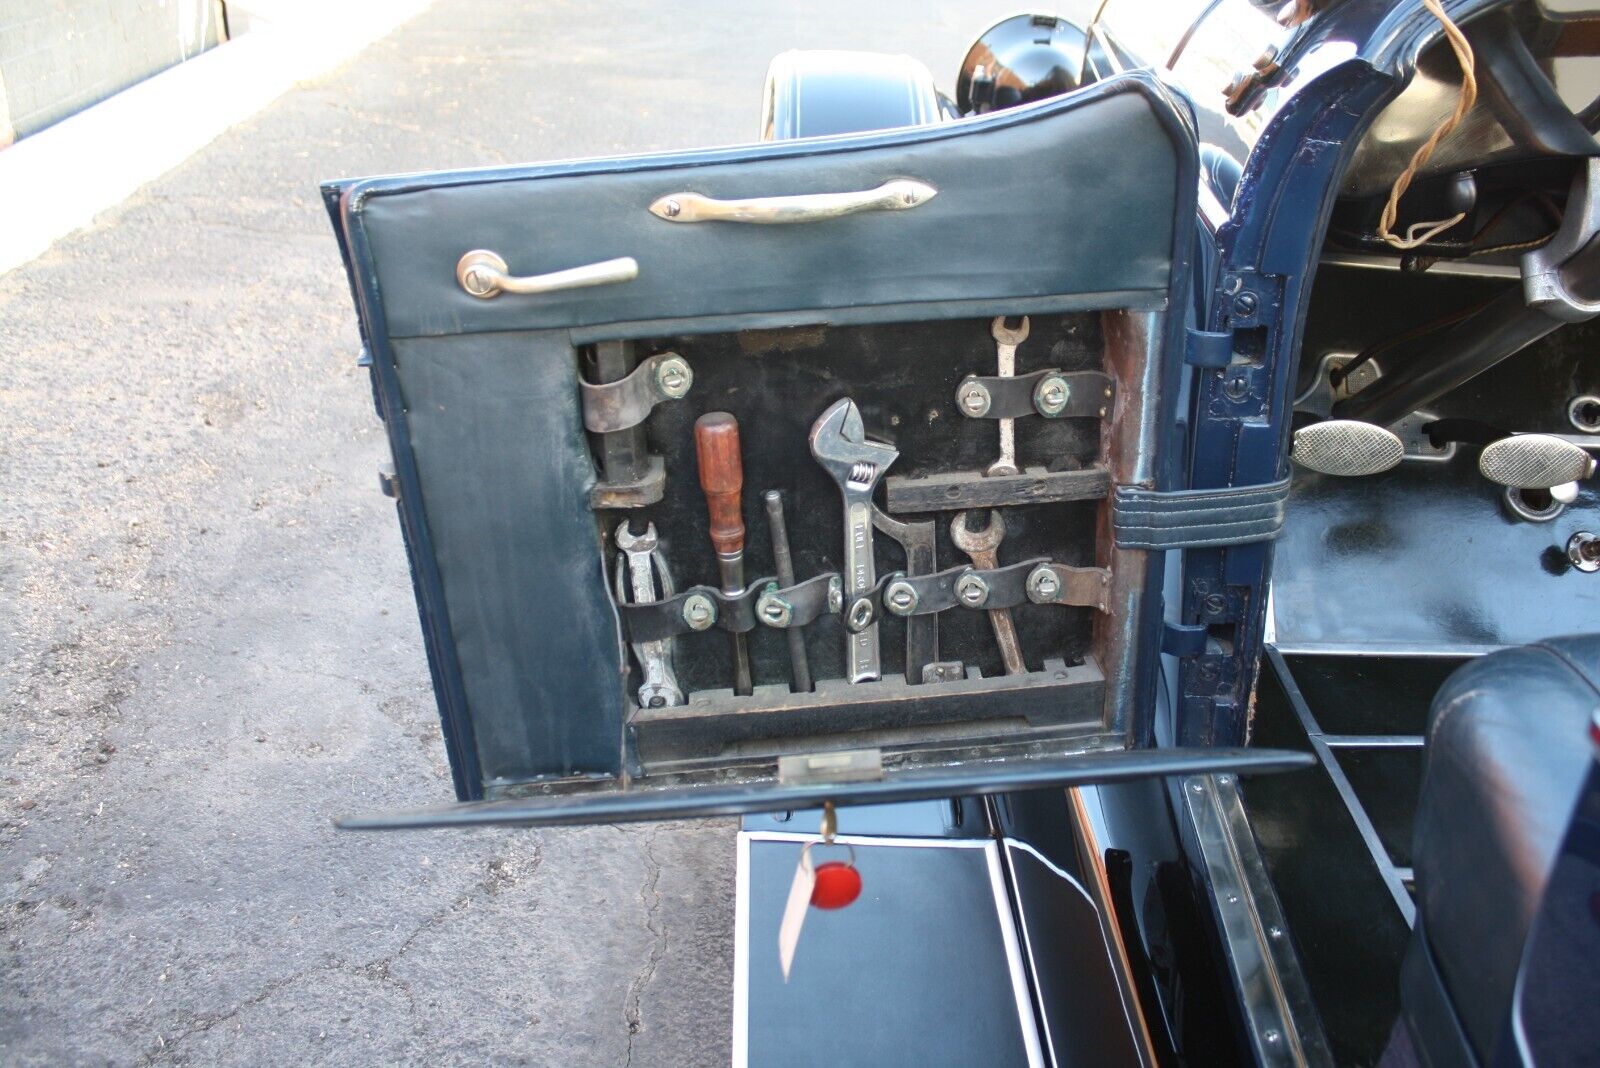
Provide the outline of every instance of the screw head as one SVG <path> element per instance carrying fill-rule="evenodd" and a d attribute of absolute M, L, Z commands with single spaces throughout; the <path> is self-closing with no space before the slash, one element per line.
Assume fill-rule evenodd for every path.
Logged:
<path fill-rule="evenodd" d="M 904 617 L 914 611 L 919 602 L 919 597 L 914 587 L 906 580 L 897 580 L 889 584 L 885 592 L 885 605 L 891 613 Z"/>
<path fill-rule="evenodd" d="M 963 414 L 969 417 L 981 417 L 989 411 L 992 401 L 989 391 L 980 383 L 974 380 L 967 380 L 957 390 L 957 404 Z"/>
<path fill-rule="evenodd" d="M 1029 574 L 1026 584 L 1026 592 L 1031 601 L 1042 604 L 1052 601 L 1060 594 L 1062 587 L 1060 579 L 1048 565 L 1040 565 Z"/>
<path fill-rule="evenodd" d="M 859 598 L 850 606 L 846 622 L 847 629 L 852 633 L 860 633 L 873 623 L 876 615 L 871 599 L 864 596 Z"/>
<path fill-rule="evenodd" d="M 842 582 L 838 576 L 834 576 L 829 580 L 828 591 L 828 604 L 830 613 L 837 614 L 842 610 L 843 602 Z"/>
<path fill-rule="evenodd" d="M 990 592 L 989 584 L 980 576 L 969 572 L 961 577 L 956 583 L 955 594 L 962 604 L 970 608 L 980 608 L 987 602 Z"/>
<path fill-rule="evenodd" d="M 1254 315 L 1258 307 L 1258 299 L 1253 292 L 1246 291 L 1238 294 L 1233 301 L 1233 312 L 1240 317 L 1248 317 Z"/>
<path fill-rule="evenodd" d="M 1249 394 L 1249 380 L 1241 374 L 1226 379 L 1223 384 L 1223 392 L 1230 400 L 1237 401 L 1244 400 Z"/>
<path fill-rule="evenodd" d="M 1071 396 L 1070 386 L 1066 378 L 1058 373 L 1043 377 L 1036 385 L 1033 396 L 1034 407 L 1044 417 L 1053 417 L 1062 413 L 1066 408 Z"/>
<path fill-rule="evenodd" d="M 776 586 L 772 585 L 762 594 L 757 603 L 757 614 L 763 623 L 774 628 L 787 628 L 793 620 L 793 608 L 791 604 L 775 594 Z"/>
<path fill-rule="evenodd" d="M 694 631 L 703 631 L 714 625 L 716 618 L 716 607 L 710 598 L 703 594 L 696 593 L 688 596 L 682 605 L 682 613 L 685 623 Z"/>
<path fill-rule="evenodd" d="M 1203 601 L 1203 609 L 1206 614 L 1215 616 L 1223 614 L 1227 606 L 1226 598 L 1220 594 L 1213 593 L 1206 596 Z"/>
<path fill-rule="evenodd" d="M 656 367 L 655 376 L 657 385 L 661 393 L 669 399 L 678 399 L 689 393 L 693 380 L 693 372 L 685 359 L 675 355 L 660 362 Z"/>
<path fill-rule="evenodd" d="M 681 214 L 682 208 L 680 203 L 675 199 L 668 199 L 663 206 L 663 210 L 665 215 L 670 218 L 676 218 Z"/>

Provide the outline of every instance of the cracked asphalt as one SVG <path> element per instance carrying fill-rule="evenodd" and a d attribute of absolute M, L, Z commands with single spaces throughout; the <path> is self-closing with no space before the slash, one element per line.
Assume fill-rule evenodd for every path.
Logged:
<path fill-rule="evenodd" d="M 0 278 L 0 889 L 0 1055 L 7 1064 L 715 1064 L 729 1060 L 733 940 L 734 824 L 711 822 L 546 831 L 335 833 L 333 814 L 446 801 L 450 785 L 396 524 L 373 474 L 387 451 L 356 356 L 355 318 L 316 186 L 322 178 L 731 143 L 753 137 L 766 62 L 790 46 L 903 51 L 923 59 L 947 89 L 971 36 L 1012 5 L 707 2 L 690 7 L 441 1 L 333 73 L 295 89 L 34 262 Z"/>

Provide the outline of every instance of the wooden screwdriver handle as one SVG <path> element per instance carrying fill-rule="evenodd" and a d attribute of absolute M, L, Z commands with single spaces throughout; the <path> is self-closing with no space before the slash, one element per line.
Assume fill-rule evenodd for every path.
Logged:
<path fill-rule="evenodd" d="M 743 552 L 745 535 L 741 502 L 743 475 L 738 423 L 732 414 L 725 412 L 708 412 L 697 419 L 694 428 L 700 483 L 706 497 L 710 521 L 710 537 L 719 555 L 732 556 Z"/>

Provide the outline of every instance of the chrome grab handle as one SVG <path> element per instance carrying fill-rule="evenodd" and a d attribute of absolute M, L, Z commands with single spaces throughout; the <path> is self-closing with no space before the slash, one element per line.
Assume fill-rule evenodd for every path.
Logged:
<path fill-rule="evenodd" d="M 817 222 L 863 212 L 908 210 L 927 203 L 938 191 L 927 183 L 909 179 L 895 179 L 870 190 L 722 200 L 687 191 L 662 196 L 649 206 L 650 212 L 662 219 L 677 223 L 717 221 L 758 224 L 789 224 Z"/>
<path fill-rule="evenodd" d="M 525 276 L 511 275 L 503 257 L 489 250 L 472 250 L 463 255 L 456 266 L 456 276 L 462 290 L 479 299 L 490 299 L 502 292 L 517 294 L 541 294 L 576 288 L 625 282 L 637 278 L 639 271 L 637 261 L 631 257 L 622 257 L 539 275 Z"/>

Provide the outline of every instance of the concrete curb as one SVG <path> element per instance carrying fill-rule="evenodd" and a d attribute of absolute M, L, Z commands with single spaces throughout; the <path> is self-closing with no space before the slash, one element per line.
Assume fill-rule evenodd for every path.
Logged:
<path fill-rule="evenodd" d="M 134 86 L 0 152 L 0 275 L 36 258 L 60 238 L 84 226 L 144 184 L 173 168 L 233 125 L 255 113 L 298 82 L 321 75 L 429 6 L 430 0 L 349 0 L 261 27 Z"/>

